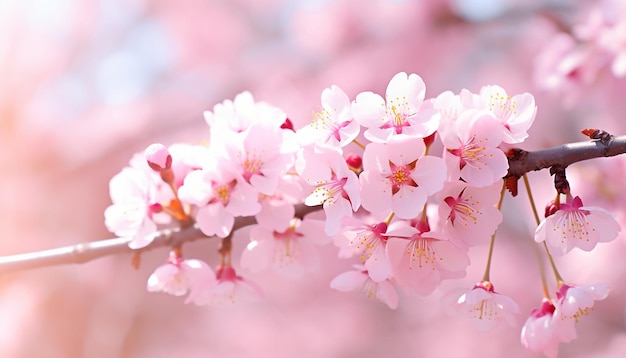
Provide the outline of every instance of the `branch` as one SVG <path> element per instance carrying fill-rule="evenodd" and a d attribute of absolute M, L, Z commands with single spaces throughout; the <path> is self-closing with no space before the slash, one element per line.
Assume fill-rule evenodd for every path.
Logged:
<path fill-rule="evenodd" d="M 177 229 L 170 229 L 162 230 L 152 243 L 140 250 L 133 250 L 128 247 L 129 240 L 124 238 L 116 238 L 73 245 L 47 250 L 0 257 L 0 274 L 54 265 L 83 263 L 106 256 L 124 253 L 141 253 L 162 247 L 171 247 L 201 239 L 211 238 L 204 235 L 196 225 L 183 230 Z M 518 178 L 527 172 L 545 169 L 558 165 L 565 167 L 573 163 L 595 158 L 615 156 L 626 153 L 626 136 L 612 137 L 605 139 L 571 143 L 535 151 L 515 150 L 509 161 L 508 178 Z M 235 219 L 233 231 L 255 223 L 255 219 L 251 217 L 244 217 Z M 320 207 L 308 207 L 300 204 L 296 209 L 296 215 L 301 217 L 314 211 L 320 210 Z"/>
<path fill-rule="evenodd" d="M 507 177 L 514 177 L 518 178 L 528 172 L 549 168 L 556 165 L 566 167 L 571 164 L 589 159 L 614 156 L 626 153 L 626 136 L 612 137 L 606 140 L 595 140 L 571 143 L 534 151 L 528 151 L 518 150 L 509 160 L 509 169 Z"/>

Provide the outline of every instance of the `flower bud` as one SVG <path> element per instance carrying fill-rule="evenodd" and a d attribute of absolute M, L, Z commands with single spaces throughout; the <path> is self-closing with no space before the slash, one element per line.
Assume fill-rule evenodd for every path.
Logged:
<path fill-rule="evenodd" d="M 362 158 L 354 153 L 350 153 L 346 158 L 346 162 L 351 170 L 359 174 L 362 170 Z"/>
<path fill-rule="evenodd" d="M 145 158 L 150 168 L 157 172 L 160 172 L 167 169 L 170 169 L 172 164 L 172 158 L 169 152 L 168 148 L 163 145 L 158 143 L 154 143 L 149 146 L 145 151 Z"/>

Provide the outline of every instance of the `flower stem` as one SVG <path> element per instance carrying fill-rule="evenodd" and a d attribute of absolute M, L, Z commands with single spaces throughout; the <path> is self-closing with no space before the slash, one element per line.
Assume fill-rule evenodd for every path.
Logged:
<path fill-rule="evenodd" d="M 524 183 L 530 203 L 533 214 L 537 225 L 539 225 L 540 221 L 534 200 L 530 188 L 529 182 L 526 173 L 523 176 Z M 557 281 L 557 285 L 563 282 L 563 280 L 558 271 L 554 262 L 552 255 L 550 253 L 544 240 L 543 244 L 546 255 L 548 259 L 553 272 Z M 540 273 L 544 295 L 547 298 L 549 298 L 547 285 L 546 281 L 544 265 L 539 253 L 538 252 Z"/>
<path fill-rule="evenodd" d="M 490 281 L 490 270 L 493 253 L 493 249 L 495 244 L 496 231 L 492 234 L 490 243 L 485 271 L 483 277 L 483 281 Z M 503 183 L 502 188 L 500 194 L 500 198 L 497 204 L 497 209 L 500 210 L 501 208 L 505 192 L 506 186 L 504 182 Z"/>
<path fill-rule="evenodd" d="M 364 145 L 357 140 L 355 138 L 352 142 L 362 149 L 364 150 L 365 149 L 365 145 Z"/>

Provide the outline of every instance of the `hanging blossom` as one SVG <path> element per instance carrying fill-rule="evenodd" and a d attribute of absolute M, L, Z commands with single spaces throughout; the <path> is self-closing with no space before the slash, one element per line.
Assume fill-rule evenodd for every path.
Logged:
<path fill-rule="evenodd" d="M 621 229 L 619 224 L 611 213 L 601 208 L 584 206 L 582 201 L 579 196 L 574 197 L 568 195 L 565 203 L 560 203 L 559 208 L 555 213 L 542 220 L 535 232 L 535 242 L 541 242 L 545 241 L 551 253 L 555 255 L 563 255 L 577 247 L 585 251 L 590 251 L 600 242 L 610 242 L 616 238 Z"/>
<path fill-rule="evenodd" d="M 358 122 L 353 119 L 351 111 L 351 104 L 350 100 L 343 90 L 337 86 L 334 85 L 329 88 L 324 89 L 321 96 L 322 110 L 315 114 L 311 123 L 298 130 L 297 135 L 300 142 L 303 146 L 315 144 L 317 146 L 329 147 L 342 153 L 342 148 L 351 143 L 358 135 L 360 131 L 360 126 Z"/>
<path fill-rule="evenodd" d="M 379 222 L 372 225 L 362 222 L 358 217 L 344 221 L 344 230 L 339 234 L 333 238 L 335 244 L 341 249 L 340 256 L 345 257 L 350 257 L 354 255 L 358 255 L 360 260 L 364 265 L 370 278 L 376 282 L 384 281 L 392 276 L 391 264 L 386 254 L 386 244 L 388 237 L 386 233 L 388 225 L 384 222 Z"/>
<path fill-rule="evenodd" d="M 558 350 L 560 342 L 568 342 L 576 338 L 576 332 L 572 323 L 563 321 L 554 304 L 551 300 L 544 298 L 539 309 L 533 309 L 530 315 L 527 319 L 521 331 L 521 342 L 524 347 L 530 351 L 536 353 L 542 353 L 549 358 L 556 358 L 558 354 Z"/>
<path fill-rule="evenodd" d="M 307 219 L 301 220 L 294 217 L 286 230 L 278 232 L 273 228 L 260 225 L 253 225 L 250 231 L 250 241 L 243 253 L 241 259 L 241 268 L 257 273 L 270 267 L 276 272 L 287 278 L 296 279 L 307 273 L 316 272 L 319 268 L 319 258 L 316 247 L 330 243 L 330 238 L 320 233 L 322 232 L 324 223 L 320 220 Z"/>
<path fill-rule="evenodd" d="M 341 292 L 352 292 L 357 291 L 362 292 L 370 299 L 374 298 L 384 303 L 391 309 L 396 309 L 398 305 L 398 294 L 393 284 L 390 279 L 377 282 L 371 279 L 365 266 L 361 265 L 353 265 L 354 270 L 347 271 L 335 277 L 330 283 L 330 287 Z"/>
<path fill-rule="evenodd" d="M 485 331 L 491 330 L 496 327 L 503 321 L 512 326 L 515 324 L 515 317 L 519 312 L 518 306 L 510 297 L 495 292 L 493 284 L 488 281 L 480 281 L 472 289 L 461 294 L 456 301 L 455 310 L 458 314 L 465 314 L 469 317 L 472 324 L 480 330 Z"/>
<path fill-rule="evenodd" d="M 172 251 L 167 261 L 164 265 L 158 267 L 150 276 L 147 283 L 147 290 L 150 292 L 164 292 L 176 296 L 180 296 L 185 295 L 188 291 L 193 290 L 201 283 L 207 286 L 213 286 L 216 282 L 215 275 L 211 268 L 202 260 L 192 259 L 184 259 Z"/>
<path fill-rule="evenodd" d="M 373 142 L 385 142 L 395 135 L 402 134 L 423 138 L 428 136 L 437 130 L 439 123 L 439 118 L 430 101 L 424 101 L 425 93 L 425 85 L 421 77 L 416 74 L 408 75 L 404 72 L 400 72 L 393 77 L 387 86 L 385 100 L 379 95 L 372 92 L 363 92 L 357 95 L 352 105 L 352 114 L 355 120 L 367 129 L 364 133 L 365 138 Z"/>
<path fill-rule="evenodd" d="M 450 181 L 462 179 L 470 185 L 480 187 L 491 185 L 506 175 L 508 168 L 508 161 L 504 152 L 497 147 L 502 143 L 503 132 L 500 123 L 493 113 L 486 110 L 466 110 L 452 123 L 444 123 L 440 132 L 441 138 L 446 150 L 444 154 L 448 169 L 448 177 Z"/>
<path fill-rule="evenodd" d="M 401 135 L 393 138 L 387 144 L 379 143 L 371 143 L 366 146 L 363 156 L 363 171 L 360 176 L 362 207 L 374 213 L 385 213 L 392 211 L 401 219 L 411 219 L 418 215 L 429 196 L 440 190 L 443 186 L 446 174 L 445 165 L 441 158 L 432 156 L 424 156 L 425 146 L 422 139 Z"/>
<path fill-rule="evenodd" d="M 502 184 L 500 180 L 489 186 L 480 188 L 470 186 L 462 182 L 447 182 L 437 195 L 442 199 L 438 207 L 440 224 L 445 234 L 451 242 L 460 247 L 468 247 L 478 245 L 487 244 L 491 236 L 503 219 L 502 213 L 495 206 L 499 199 L 499 195 Z"/>
<path fill-rule="evenodd" d="M 569 319 L 573 323 L 577 323 L 584 316 L 590 313 L 593 309 L 595 301 L 602 300 L 608 296 L 609 292 L 608 287 L 603 283 L 599 283 L 595 285 L 581 286 L 575 285 L 561 284 L 556 294 L 557 300 L 557 309 L 560 313 L 563 320 Z"/>
<path fill-rule="evenodd" d="M 310 206 L 322 205 L 326 216 L 325 225 L 325 231 L 327 235 L 334 235 L 341 230 L 341 221 L 346 217 L 351 217 L 359 208 L 361 204 L 360 183 L 356 174 L 350 170 L 346 161 L 338 152 L 326 149 L 316 149 L 309 145 L 299 152 L 295 167 L 297 172 L 306 182 L 315 187 L 313 191 L 304 201 L 305 205 Z"/>
<path fill-rule="evenodd" d="M 216 269 L 215 277 L 217 281 L 204 280 L 198 283 L 195 289 L 191 291 L 184 303 L 193 303 L 197 305 L 216 305 L 233 304 L 242 301 L 255 301 L 263 297 L 263 290 L 255 283 L 238 275 L 233 267 L 229 265 L 219 265 Z"/>
<path fill-rule="evenodd" d="M 442 233 L 431 231 L 427 223 L 423 221 L 417 221 L 415 225 L 411 225 L 404 221 L 398 221 L 391 224 L 387 233 L 389 237 L 387 241 L 386 251 L 391 263 L 393 277 L 402 287 L 408 291 L 422 296 L 426 296 L 432 293 L 442 280 L 447 279 L 465 277 L 466 269 L 470 262 L 467 249 L 462 249 L 455 246 Z"/>

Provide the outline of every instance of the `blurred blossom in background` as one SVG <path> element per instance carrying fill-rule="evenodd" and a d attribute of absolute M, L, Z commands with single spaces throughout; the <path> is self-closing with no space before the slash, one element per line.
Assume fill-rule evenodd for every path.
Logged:
<path fill-rule="evenodd" d="M 108 180 L 150 143 L 203 142 L 209 136 L 202 112 L 246 89 L 256 98 L 282 108 L 298 128 L 311 121 L 312 112 L 319 111 L 321 90 L 337 84 L 352 98 L 361 91 L 383 92 L 390 78 L 399 71 L 419 74 L 426 83 L 428 99 L 447 89 L 457 93 L 464 87 L 476 92 L 485 84 L 498 84 L 511 93 L 533 92 L 539 113 L 524 148 L 530 150 L 585 139 L 578 131 L 588 127 L 604 129 L 614 134 L 626 134 L 623 94 L 626 88 L 617 64 L 611 64 L 622 49 L 571 32 L 575 24 L 595 24 L 588 15 L 603 9 L 610 27 L 625 20 L 626 13 L 620 1 L 411 0 L 182 0 L 174 1 L 154 0 L 0 0 L 0 226 L 2 234 L 0 256 L 112 237 L 103 226 L 103 210 L 109 205 Z M 268 293 L 265 301 L 217 308 L 184 305 L 180 298 L 146 292 L 147 277 L 167 256 L 166 248 L 142 255 L 141 269 L 131 269 L 129 256 L 109 257 L 83 264 L 39 269 L 0 277 L 0 357 L 242 357 L 246 356 L 299 357 L 530 357 L 519 343 L 519 330 L 529 311 L 539 305 L 541 292 L 532 240 L 534 223 L 524 194 L 514 200 L 507 197 L 504 204 L 505 224 L 499 229 L 492 271 L 499 290 L 516 299 L 522 311 L 517 328 L 486 334 L 474 331 L 466 320 L 448 316 L 440 303 L 443 289 L 426 298 L 401 296 L 397 311 L 360 296 L 330 290 L 329 281 L 352 264 L 336 259 L 336 248 L 329 246 L 323 252 L 324 270 L 301 281 L 286 281 L 270 272 L 255 277 Z M 559 261 L 564 276 L 582 285 L 606 281 L 613 290 L 579 326 L 579 339 L 560 348 L 562 357 L 626 357 L 625 269 L 623 237 L 590 253 L 575 252 Z M 611 158 L 576 164 L 567 171 L 574 191 L 587 198 L 585 204 L 607 207 L 624 224 L 624 158 Z M 551 177 L 546 171 L 530 174 L 538 206 L 552 199 Z M 215 264 L 215 241 L 203 240 L 185 246 L 185 254 Z M 486 250 L 471 251 L 472 264 L 466 279 L 449 284 L 472 286 L 482 273 Z M 235 253 L 242 251 L 245 231 L 234 240 Z"/>

